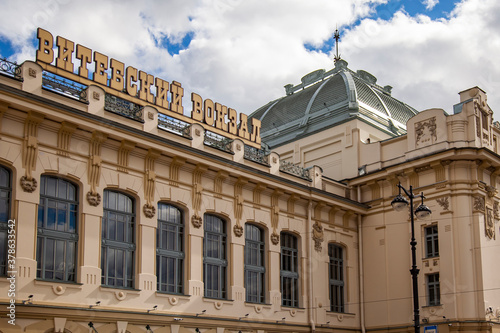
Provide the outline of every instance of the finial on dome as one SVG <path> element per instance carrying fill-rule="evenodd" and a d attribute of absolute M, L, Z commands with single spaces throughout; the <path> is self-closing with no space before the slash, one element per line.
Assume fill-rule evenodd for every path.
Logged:
<path fill-rule="evenodd" d="M 334 37 L 336 41 L 336 55 L 334 57 L 334 63 L 335 63 L 341 59 L 339 53 L 338 48 L 340 37 L 340 35 L 338 30 L 337 27 L 334 33 Z"/>

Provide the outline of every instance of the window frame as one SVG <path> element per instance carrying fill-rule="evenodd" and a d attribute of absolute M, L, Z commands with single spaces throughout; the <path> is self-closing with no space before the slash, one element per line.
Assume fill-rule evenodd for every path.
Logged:
<path fill-rule="evenodd" d="M 264 230 L 260 227 L 251 223 L 245 223 L 245 236 L 244 259 L 244 275 L 245 297 L 245 301 L 251 303 L 256 303 L 261 304 L 265 303 L 265 292 L 266 288 L 265 279 L 266 270 L 265 265 L 265 241 Z M 253 239 L 255 235 L 254 233 L 258 233 L 258 239 Z M 251 259 L 256 259 L 256 264 L 253 264 Z M 255 286 L 249 286 L 250 283 L 255 283 Z"/>
<path fill-rule="evenodd" d="M 156 241 L 156 264 L 157 286 L 157 291 L 163 293 L 184 295 L 184 261 L 185 257 L 184 248 L 185 241 L 184 237 L 184 212 L 178 207 L 169 203 L 159 201 L 158 206 L 157 220 Z M 173 284 L 168 282 L 163 282 L 163 268 L 166 271 L 165 275 L 169 277 L 169 271 L 168 266 L 164 267 L 164 259 L 174 261 Z M 161 219 L 162 211 L 162 207 L 169 209 L 175 209 L 178 216 L 169 220 L 170 216 L 165 219 Z M 167 249 L 162 245 L 168 241 L 172 235 L 175 243 L 174 249 Z M 175 289 L 169 291 L 169 287 Z M 166 234 L 165 240 L 163 236 Z"/>
<path fill-rule="evenodd" d="M 103 193 L 103 211 L 101 237 L 101 285 L 108 287 L 122 289 L 134 289 L 135 283 L 136 239 L 137 235 L 136 214 L 136 200 L 130 195 L 123 192 L 112 189 L 105 189 Z M 117 219 L 124 218 L 125 222 L 118 220 L 118 222 L 123 223 L 123 236 L 124 240 L 113 239 L 107 236 L 108 232 L 113 231 L 110 216 L 116 216 Z M 110 192 L 117 195 L 117 205 L 120 198 L 123 198 L 131 200 L 124 206 L 130 206 L 130 211 L 124 211 L 117 209 L 107 207 Z M 114 270 L 110 273 L 110 258 L 114 259 Z M 116 261 L 121 259 L 123 264 L 116 265 Z M 118 285 L 117 280 L 123 280 L 123 285 Z M 121 231 L 115 228 L 115 234 Z M 115 276 L 109 276 L 112 272 Z M 116 275 L 121 272 L 121 276 Z M 113 279 L 115 283 L 110 283 Z M 116 267 L 122 267 L 120 270 Z M 115 226 L 117 225 L 115 218 Z M 119 258 L 116 254 L 120 255 Z"/>
<path fill-rule="evenodd" d="M 0 201 L 5 201 L 5 204 L 0 207 L 5 207 L 5 212 L 0 211 L 0 276 L 7 276 L 8 258 L 8 242 L 9 220 L 11 217 L 12 182 L 12 171 L 8 168 L 0 164 L 0 173 L 4 173 L 6 176 L 6 183 L 4 184 L 0 183 Z M 5 213 L 5 219 L 1 219 L 2 213 Z"/>
<path fill-rule="evenodd" d="M 346 310 L 345 303 L 345 248 L 337 243 L 328 243 L 329 269 L 329 287 L 330 309 L 331 312 L 345 313 Z"/>
<path fill-rule="evenodd" d="M 227 299 L 227 268 L 228 264 L 227 255 L 227 221 L 216 215 L 210 214 L 204 214 L 204 218 L 203 261 L 204 297 L 216 299 Z M 216 221 L 220 223 L 220 227 L 221 231 L 209 230 L 216 227 L 211 224 Z M 207 244 L 209 240 L 211 244 L 218 246 L 215 250 L 212 246 L 209 250 Z M 208 256 L 208 251 L 214 251 L 219 255 L 215 256 Z"/>
<path fill-rule="evenodd" d="M 428 258 L 432 258 L 439 257 L 439 240 L 438 225 L 435 224 L 424 227 L 425 249 L 425 257 Z"/>
<path fill-rule="evenodd" d="M 79 213 L 79 186 L 71 181 L 64 178 L 53 175 L 42 175 L 40 179 L 40 192 L 37 219 L 37 235 L 36 254 L 37 270 L 36 275 L 38 279 L 50 281 L 71 282 L 76 282 L 78 270 L 78 251 L 79 235 L 78 231 L 79 225 L 78 217 Z M 57 250 L 62 250 L 62 255 L 64 259 L 62 261 L 63 269 L 58 269 L 55 267 L 56 263 L 61 261 L 57 259 L 58 255 Z M 62 187 L 63 184 L 67 195 L 65 198 L 60 194 Z M 64 230 L 60 230 L 61 225 L 59 222 L 63 215 L 65 222 L 63 226 Z M 50 181 L 56 181 L 54 190 L 49 189 Z M 69 198 L 69 190 L 73 187 L 73 199 Z M 69 207 L 66 209 L 61 209 L 65 206 Z M 71 223 L 72 215 L 74 220 Z M 57 276 L 62 274 L 62 278 Z M 51 194 L 52 190 L 55 194 Z"/>
<path fill-rule="evenodd" d="M 299 240 L 297 236 L 289 232 L 281 232 L 280 239 L 280 287 L 282 302 L 281 301 L 282 306 L 293 307 L 299 307 L 299 296 L 300 292 L 299 277 Z M 291 243 L 292 247 L 284 245 L 284 243 Z M 283 269 L 290 266 L 291 270 Z"/>
<path fill-rule="evenodd" d="M 426 275 L 427 289 L 427 302 L 428 306 L 437 306 L 441 305 L 440 292 L 440 274 L 441 273 L 437 272 L 436 273 L 428 274 Z"/>

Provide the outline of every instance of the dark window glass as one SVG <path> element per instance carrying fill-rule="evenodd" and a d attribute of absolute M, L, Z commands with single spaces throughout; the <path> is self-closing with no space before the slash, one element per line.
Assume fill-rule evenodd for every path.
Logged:
<path fill-rule="evenodd" d="M 265 275 L 264 258 L 264 240 L 263 231 L 257 226 L 250 224 L 245 224 L 245 247 L 244 262 L 246 297 L 246 302 L 260 303 L 264 303 L 264 279 Z"/>
<path fill-rule="evenodd" d="M 431 225 L 433 226 L 426 227 L 425 230 L 426 252 L 426 256 L 427 258 L 431 257 L 435 257 L 439 256 L 438 230 L 438 226 L 436 225 Z"/>
<path fill-rule="evenodd" d="M 42 176 L 40 183 L 40 201 L 38 209 L 37 234 L 37 277 L 42 279 L 68 281 L 75 281 L 76 277 L 76 253 L 78 238 L 77 230 L 78 210 L 77 186 L 61 178 L 50 176 Z"/>
<path fill-rule="evenodd" d="M 281 233 L 281 270 L 280 268 L 281 283 L 282 305 L 286 306 L 297 307 L 299 306 L 299 302 L 298 269 L 298 244 L 297 239 L 293 234 L 283 232 L 285 233 Z"/>
<path fill-rule="evenodd" d="M 102 241 L 101 256 L 102 284 L 108 286 L 130 288 L 134 288 L 134 271 L 135 241 L 135 224 L 134 201 L 132 198 L 120 192 L 105 190 L 103 203 L 104 209 L 102 221 Z"/>
<path fill-rule="evenodd" d="M 428 300 L 428 304 L 429 306 L 433 306 L 440 305 L 440 290 L 439 273 L 434 273 L 436 274 L 431 274 L 427 275 Z"/>
<path fill-rule="evenodd" d="M 183 294 L 183 270 L 184 252 L 183 237 L 184 229 L 182 213 L 178 208 L 164 203 L 158 203 L 158 210 L 157 245 L 157 263 L 157 290 L 159 291 L 177 294 Z"/>
<path fill-rule="evenodd" d="M 329 273 L 330 295 L 330 311 L 339 312 L 345 312 L 344 293 L 344 259 L 343 248 L 335 244 L 329 244 L 328 250 L 329 256 Z"/>
<path fill-rule="evenodd" d="M 225 299 L 227 297 L 226 290 L 226 272 L 227 268 L 226 247 L 226 231 L 225 222 L 216 216 L 205 214 L 204 217 L 204 244 L 203 248 L 204 260 L 204 281 L 205 297 Z"/>
<path fill-rule="evenodd" d="M 8 221 L 10 217 L 11 189 L 11 176 L 10 171 L 2 166 L 0 166 L 0 276 L 5 276 L 7 271 L 7 252 L 8 240 Z"/>

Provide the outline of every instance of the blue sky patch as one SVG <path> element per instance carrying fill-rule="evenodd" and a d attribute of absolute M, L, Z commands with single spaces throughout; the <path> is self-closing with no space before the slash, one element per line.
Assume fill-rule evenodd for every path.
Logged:
<path fill-rule="evenodd" d="M 158 44 L 163 47 L 167 49 L 168 52 L 171 56 L 179 54 L 179 52 L 188 48 L 194 36 L 194 32 L 190 31 L 191 32 L 186 33 L 180 42 L 176 37 L 176 39 L 172 39 L 167 36 L 158 41 Z"/>
<path fill-rule="evenodd" d="M 4 58 L 8 58 L 7 59 L 12 56 L 15 52 L 11 42 L 8 40 L 2 37 L 0 37 L 0 57 Z"/>
<path fill-rule="evenodd" d="M 449 13 L 455 8 L 455 4 L 459 2 L 458 0 L 441 0 L 430 9 L 427 9 L 422 0 L 412 0 L 408 1 L 400 0 L 390 0 L 385 4 L 381 4 L 376 7 L 376 13 L 371 17 L 374 19 L 390 20 L 396 11 L 403 10 L 411 16 L 415 16 L 421 14 L 428 16 L 433 20 L 441 18 L 448 18 Z"/>

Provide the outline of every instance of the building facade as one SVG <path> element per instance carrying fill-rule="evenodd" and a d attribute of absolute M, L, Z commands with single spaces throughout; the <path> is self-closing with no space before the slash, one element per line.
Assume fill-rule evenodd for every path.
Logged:
<path fill-rule="evenodd" d="M 60 52 L 53 66 L 46 46 L 40 46 L 37 62 L 26 61 L 20 66 L 4 61 L 0 75 L 0 332 L 162 332 L 166 333 L 255 332 L 408 332 L 413 330 L 409 213 L 394 212 L 390 203 L 398 192 L 398 183 L 424 193 L 432 214 L 430 220 L 416 223 L 421 324 L 424 330 L 498 332 L 500 312 L 499 243 L 498 148 L 499 126 L 495 125 L 483 91 L 476 87 L 462 92 L 451 116 L 440 110 L 417 111 L 390 97 L 390 87 L 379 87 L 371 73 L 348 71 L 346 62 L 338 61 L 334 70 L 315 72 L 303 78 L 301 86 L 287 86 L 287 96 L 260 109 L 236 126 L 233 110 L 192 93 L 192 117 L 183 115 L 181 83 L 154 80 L 136 70 L 136 89 L 131 94 L 133 72 L 110 60 L 111 80 L 77 76 L 66 52 L 74 49 L 83 65 L 87 51 L 58 36 L 57 42 Z M 107 56 L 94 60 L 99 75 L 106 76 Z M 278 115 L 295 107 L 295 119 L 283 119 Z M 49 46 L 49 33 L 39 29 L 39 40 Z M 148 87 L 156 82 L 157 96 L 148 96 Z M 277 133 L 269 118 L 282 121 Z M 172 93 L 168 98 L 160 94 L 163 89 Z"/>

